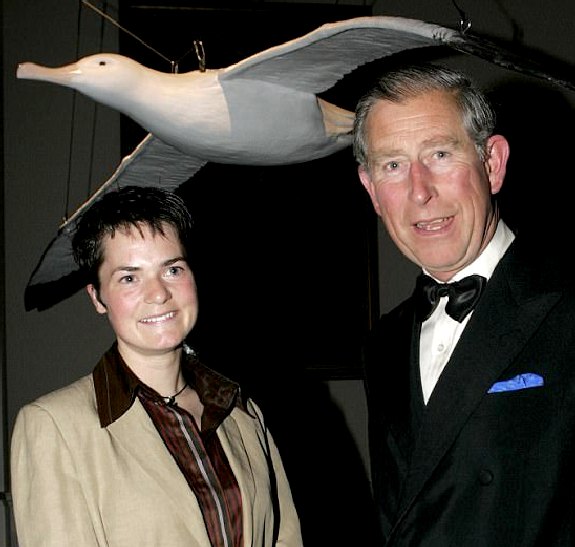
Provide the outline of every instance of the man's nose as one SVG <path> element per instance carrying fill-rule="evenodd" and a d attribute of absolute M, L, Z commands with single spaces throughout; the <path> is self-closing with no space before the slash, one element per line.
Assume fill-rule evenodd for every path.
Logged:
<path fill-rule="evenodd" d="M 410 166 L 411 199 L 422 206 L 431 200 L 436 194 L 433 178 L 428 167 L 420 161 L 414 161 Z"/>

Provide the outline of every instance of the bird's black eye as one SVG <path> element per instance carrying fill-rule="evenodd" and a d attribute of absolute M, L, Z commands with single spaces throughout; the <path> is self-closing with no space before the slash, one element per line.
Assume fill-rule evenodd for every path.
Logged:
<path fill-rule="evenodd" d="M 105 66 L 106 64 L 106 62 L 104 61 L 100 61 L 99 64 L 101 66 Z"/>

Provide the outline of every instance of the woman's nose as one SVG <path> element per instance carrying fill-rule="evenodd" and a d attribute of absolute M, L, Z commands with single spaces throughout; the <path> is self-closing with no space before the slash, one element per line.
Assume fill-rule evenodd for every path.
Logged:
<path fill-rule="evenodd" d="M 161 280 L 154 279 L 149 281 L 146 290 L 146 302 L 149 303 L 160 304 L 165 302 L 171 298 L 171 292 L 166 284 Z"/>

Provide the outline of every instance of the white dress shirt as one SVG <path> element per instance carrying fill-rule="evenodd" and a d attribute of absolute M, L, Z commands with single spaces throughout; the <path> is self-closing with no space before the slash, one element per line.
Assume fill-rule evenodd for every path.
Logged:
<path fill-rule="evenodd" d="M 461 323 L 451 318 L 445 311 L 445 307 L 448 301 L 447 297 L 442 297 L 437 307 L 429 318 L 423 322 L 420 337 L 420 372 L 423 395 L 425 404 L 427 404 L 439 377 L 450 357 L 463 331 L 473 312 L 467 315 Z M 457 281 L 469 275 L 478 274 L 489 280 L 497 264 L 515 237 L 513 233 L 502 220 L 500 220 L 494 236 L 479 257 L 472 263 L 457 273 L 450 281 Z M 430 274 L 424 269 L 426 276 Z"/>

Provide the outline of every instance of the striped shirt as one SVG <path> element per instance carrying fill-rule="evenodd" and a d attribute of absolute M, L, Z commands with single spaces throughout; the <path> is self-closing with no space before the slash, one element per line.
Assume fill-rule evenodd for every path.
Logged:
<path fill-rule="evenodd" d="M 100 421 L 103 428 L 116 420 L 130 407 L 137 396 L 147 412 L 190 487 L 197 497 L 212 547 L 242 547 L 242 501 L 239 487 L 217 435 L 216 430 L 235 405 L 242 406 L 239 396 L 239 386 L 223 376 L 203 365 L 192 356 L 182 355 L 182 370 L 187 383 L 196 390 L 204 407 L 201 431 L 191 414 L 176 405 L 168 405 L 161 396 L 151 388 L 142 383 L 123 361 L 115 343 L 98 364 L 93 373 Z"/>

